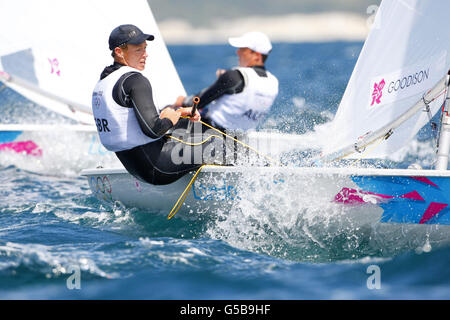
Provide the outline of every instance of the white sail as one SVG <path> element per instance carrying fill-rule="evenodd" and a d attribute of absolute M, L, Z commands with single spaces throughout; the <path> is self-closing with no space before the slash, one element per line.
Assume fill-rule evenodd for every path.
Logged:
<path fill-rule="evenodd" d="M 445 86 L 439 84 L 450 68 L 450 34 L 448 30 L 448 15 L 450 11 L 450 2 L 446 0 L 384 0 L 377 13 L 375 21 L 361 52 L 330 130 L 334 137 L 324 149 L 324 154 L 329 154 L 358 142 L 385 127 L 390 123 L 394 123 L 419 102 L 429 90 L 434 89 L 435 95 L 427 100 L 435 99 L 430 105 L 430 113 L 424 112 L 425 107 L 416 108 L 417 112 L 405 121 L 401 121 L 388 139 L 379 141 L 362 153 L 353 153 L 348 157 L 379 158 L 392 153 L 404 146 L 429 120 L 429 116 L 435 114 L 443 103 L 445 96 Z M 436 90 L 438 83 L 441 87 Z"/>
<path fill-rule="evenodd" d="M 91 114 L 86 115 L 86 110 L 90 113 L 92 91 L 104 67 L 113 63 L 108 46 L 108 39 L 111 31 L 120 24 L 134 24 L 142 30 L 155 36 L 155 41 L 149 42 L 147 64 L 144 73 L 150 80 L 156 105 L 161 108 L 174 102 L 177 96 L 186 94 L 146 0 L 130 0 L 125 2 L 116 0 L 88 0 L 70 1 L 42 0 L 36 1 L 17 0 L 0 2 L 0 11 L 2 15 L 0 22 L 0 71 L 7 79 L 9 75 L 11 80 L 2 79 L 9 86 L 36 103 L 84 123 L 93 121 Z"/>

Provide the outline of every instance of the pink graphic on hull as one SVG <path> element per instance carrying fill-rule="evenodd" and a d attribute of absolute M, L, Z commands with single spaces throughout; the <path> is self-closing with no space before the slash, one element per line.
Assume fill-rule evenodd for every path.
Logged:
<path fill-rule="evenodd" d="M 414 191 L 398 196 L 393 196 L 373 193 L 371 192 L 358 190 L 344 187 L 334 198 L 334 202 L 348 204 L 361 204 L 370 203 L 377 204 L 389 201 L 389 199 L 400 198 L 413 200 L 423 202 L 427 201 L 416 191 Z M 445 203 L 431 202 L 423 214 L 418 224 L 423 224 L 439 214 L 443 210 L 449 206 Z M 409 177 L 416 180 L 438 187 L 438 186 L 425 177 Z"/>
<path fill-rule="evenodd" d="M 416 191 L 412 191 L 412 192 L 399 196 L 400 198 L 404 198 L 414 200 L 421 201 L 425 201 L 425 199 Z"/>
<path fill-rule="evenodd" d="M 7 73 L 3 71 L 0 71 L 0 77 L 2 77 L 6 79 L 7 80 L 11 79 L 10 78 L 10 75 Z"/>
<path fill-rule="evenodd" d="M 413 191 L 399 196 L 394 196 L 374 193 L 366 191 L 358 190 L 344 187 L 334 198 L 334 202 L 349 204 L 353 204 L 373 202 L 378 203 L 388 199 L 392 199 L 396 197 L 401 198 L 419 201 L 426 201 L 417 191 Z M 366 197 L 371 196 L 373 197 Z"/>
<path fill-rule="evenodd" d="M 448 204 L 432 202 L 430 204 L 423 215 L 419 223 L 419 224 L 423 224 L 435 216 L 445 208 L 449 205 Z"/>
<path fill-rule="evenodd" d="M 427 184 L 431 185 L 435 187 L 439 187 L 436 184 L 431 181 L 426 177 L 415 177 L 411 176 L 410 178 Z"/>
<path fill-rule="evenodd" d="M 370 202 L 367 196 L 373 196 L 369 198 L 377 203 L 385 199 L 390 199 L 395 197 L 392 196 L 380 194 L 364 191 L 347 188 L 344 187 L 334 198 L 334 202 L 349 204 L 357 204 Z"/>
<path fill-rule="evenodd" d="M 22 141 L 20 142 L 14 142 L 4 143 L 0 144 L 0 151 L 13 151 L 19 153 L 24 153 L 28 155 L 35 156 L 42 156 L 42 149 L 40 149 L 38 145 L 32 141 Z"/>

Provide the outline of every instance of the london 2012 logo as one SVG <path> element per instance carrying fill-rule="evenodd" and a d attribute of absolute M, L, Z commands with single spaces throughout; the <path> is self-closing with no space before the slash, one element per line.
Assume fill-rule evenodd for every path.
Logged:
<path fill-rule="evenodd" d="M 99 108 L 101 105 L 101 98 L 103 94 L 103 92 L 101 91 L 94 91 L 92 99 L 92 103 L 94 107 Z"/>
<path fill-rule="evenodd" d="M 384 79 L 382 79 L 379 83 L 375 82 L 374 85 L 374 89 L 372 93 L 372 101 L 371 106 L 373 106 L 376 102 L 376 104 L 380 104 L 381 103 L 381 99 L 383 95 L 383 89 L 386 83 Z"/>
<path fill-rule="evenodd" d="M 52 59 L 48 58 L 49 64 L 50 62 L 51 70 L 50 74 L 57 74 L 59 77 L 61 74 L 61 72 L 59 66 L 59 62 L 57 58 Z"/>

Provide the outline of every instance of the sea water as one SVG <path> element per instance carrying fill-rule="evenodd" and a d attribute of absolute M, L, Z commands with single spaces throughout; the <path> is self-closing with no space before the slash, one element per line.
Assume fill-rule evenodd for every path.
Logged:
<path fill-rule="evenodd" d="M 102 202 L 92 196 L 86 179 L 77 175 L 81 169 L 95 166 L 95 161 L 83 158 L 73 158 L 62 150 L 58 156 L 43 161 L 6 153 L 0 154 L 0 299 L 447 299 L 450 295 L 450 249 L 446 241 L 433 238 L 436 228 L 430 226 L 426 233 L 419 236 L 399 228 L 387 234 L 377 226 L 355 227 L 340 218 L 338 210 L 332 204 L 305 196 L 305 189 L 278 191 L 273 189 L 270 198 L 257 191 L 249 193 L 229 212 L 215 212 L 191 219 L 179 214 L 169 221 L 166 215 L 155 214 L 151 209 L 140 210 Z M 313 133 L 315 128 L 332 120 L 362 46 L 361 42 L 296 43 L 276 43 L 266 66 L 280 80 L 280 93 L 262 128 L 307 135 Z M 195 94 L 214 81 L 216 68 L 229 68 L 237 64 L 235 49 L 225 45 L 168 46 L 176 67 L 188 93 Z M 42 117 L 43 111 L 7 88 L 0 88 L 1 121 L 9 123 L 49 120 L 49 116 Z M 434 151 L 431 131 L 426 127 L 412 143 L 390 160 L 399 168 L 418 163 L 426 168 L 432 164 Z M 75 137 L 67 143 L 67 149 L 86 148 Z M 304 153 L 290 155 L 292 163 Z"/>

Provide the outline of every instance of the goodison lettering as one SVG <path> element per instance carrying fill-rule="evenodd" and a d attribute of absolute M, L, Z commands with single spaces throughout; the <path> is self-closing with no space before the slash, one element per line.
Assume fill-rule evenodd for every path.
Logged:
<path fill-rule="evenodd" d="M 388 92 L 391 93 L 395 91 L 401 90 L 420 83 L 429 78 L 429 69 L 415 73 L 414 75 L 410 75 L 397 80 L 390 83 L 388 88 Z"/>

